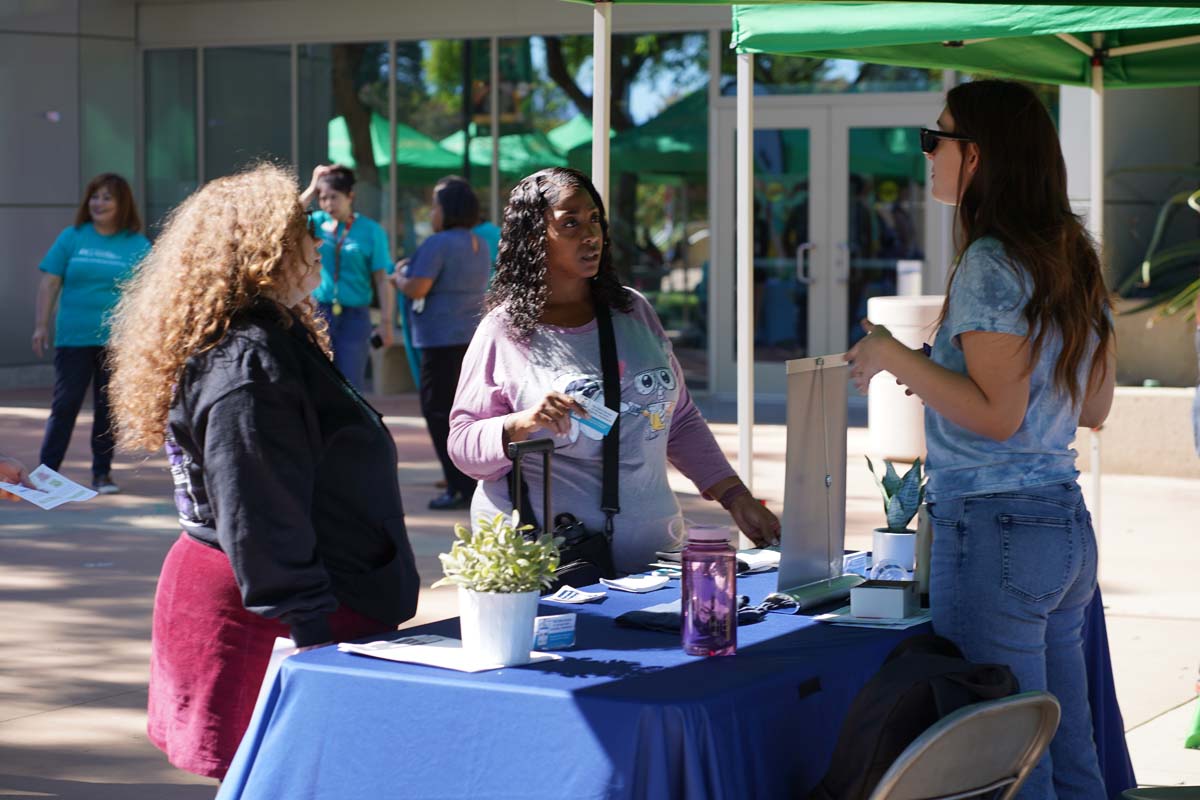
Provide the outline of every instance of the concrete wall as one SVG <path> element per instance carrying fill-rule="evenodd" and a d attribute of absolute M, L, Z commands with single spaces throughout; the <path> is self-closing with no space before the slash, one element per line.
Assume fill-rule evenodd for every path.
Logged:
<path fill-rule="evenodd" d="M 1200 458 L 1195 451 L 1191 418 L 1195 389 L 1167 388 L 1118 387 L 1111 413 L 1101 432 L 1101 472 L 1200 479 Z M 1080 428 L 1075 446 L 1079 454 L 1077 466 L 1082 472 L 1089 472 L 1093 432 Z"/>
<path fill-rule="evenodd" d="M 0 0 L 0 253 L 0 386 L 48 384 L 49 358 L 38 361 L 28 346 L 34 322 L 34 301 L 40 274 L 35 268 L 59 231 L 71 222 L 87 179 L 100 171 L 119 171 L 136 186 L 136 81 L 135 8 L 133 0 Z"/>

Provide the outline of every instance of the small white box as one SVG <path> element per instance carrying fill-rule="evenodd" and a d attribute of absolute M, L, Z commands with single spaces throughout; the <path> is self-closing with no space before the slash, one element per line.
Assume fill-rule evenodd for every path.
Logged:
<path fill-rule="evenodd" d="M 851 614 L 857 618 L 901 619 L 913 616 L 920 610 L 920 599 L 917 581 L 893 581 L 871 580 L 851 589 Z"/>

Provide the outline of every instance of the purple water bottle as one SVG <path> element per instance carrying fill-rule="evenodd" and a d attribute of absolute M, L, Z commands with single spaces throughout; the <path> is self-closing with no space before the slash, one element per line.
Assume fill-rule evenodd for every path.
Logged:
<path fill-rule="evenodd" d="M 682 644 L 686 654 L 700 656 L 722 656 L 736 654 L 736 552 L 729 544 L 730 530 L 724 527 L 695 525 L 688 528 L 687 543 L 682 555 Z"/>

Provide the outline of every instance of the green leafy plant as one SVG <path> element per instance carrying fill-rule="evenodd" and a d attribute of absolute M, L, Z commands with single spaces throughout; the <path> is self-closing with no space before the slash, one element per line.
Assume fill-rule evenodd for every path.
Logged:
<path fill-rule="evenodd" d="M 1154 230 L 1141 264 L 1130 272 L 1117 287 L 1117 293 L 1124 297 L 1139 297 L 1143 302 L 1124 311 L 1129 315 L 1157 307 L 1156 318 L 1166 318 L 1181 312 L 1190 312 L 1200 293 L 1200 239 L 1193 239 L 1164 248 L 1160 246 L 1170 223 L 1178 211 L 1185 208 L 1200 213 L 1200 189 L 1189 189 L 1173 195 L 1162 204 L 1158 213 Z M 1200 174 L 1200 167 L 1170 167 L 1172 175 Z M 1152 171 L 1151 167 L 1124 171 Z"/>
<path fill-rule="evenodd" d="M 904 533 L 923 501 L 925 491 L 921 459 L 917 459 L 903 477 L 899 476 L 891 460 L 884 459 L 885 471 L 882 477 L 878 474 L 870 458 L 866 457 L 869 468 L 882 495 L 887 523 L 885 530 L 892 533 Z"/>
<path fill-rule="evenodd" d="M 433 588 L 444 585 L 455 584 L 476 592 L 519 593 L 547 588 L 553 583 L 555 570 L 559 564 L 558 544 L 562 541 L 546 533 L 535 539 L 526 539 L 525 532 L 533 529 L 531 525 L 520 526 L 518 513 L 511 516 L 498 514 L 491 519 L 480 516 L 477 530 L 473 531 L 460 524 L 455 526 L 456 539 L 449 553 L 439 554 L 445 576 L 433 584 Z"/>

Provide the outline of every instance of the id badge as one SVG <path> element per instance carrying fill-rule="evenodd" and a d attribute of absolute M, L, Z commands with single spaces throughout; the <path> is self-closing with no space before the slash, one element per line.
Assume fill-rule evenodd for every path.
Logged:
<path fill-rule="evenodd" d="M 341 315 L 343 309 L 341 304 L 336 301 L 332 305 L 332 313 L 335 317 Z"/>

